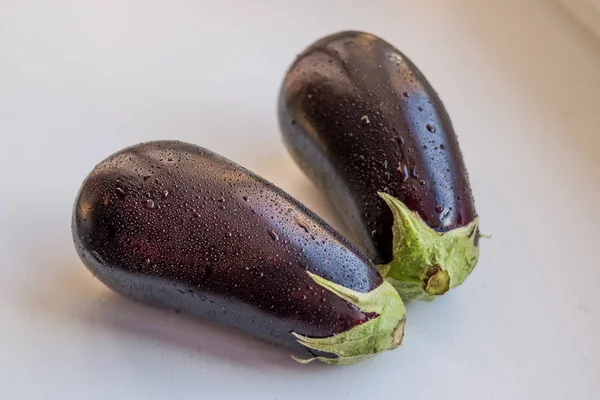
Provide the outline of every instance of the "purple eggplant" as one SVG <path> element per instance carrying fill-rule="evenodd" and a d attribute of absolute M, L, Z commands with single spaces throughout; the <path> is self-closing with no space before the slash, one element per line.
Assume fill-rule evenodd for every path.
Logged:
<path fill-rule="evenodd" d="M 281 89 L 279 101 L 279 118 L 285 144 L 296 162 L 337 208 L 359 244 L 376 263 L 383 277 L 395 286 L 403 298 L 430 300 L 461 284 L 474 268 L 479 256 L 479 224 L 464 162 L 451 121 L 438 95 L 420 71 L 404 54 L 382 39 L 363 32 L 341 32 L 318 40 L 299 55 L 288 71 Z"/>
<path fill-rule="evenodd" d="M 402 301 L 391 285 L 383 280 L 369 259 L 306 207 L 274 185 L 234 163 L 203 148 L 176 141 L 162 141 L 139 144 L 119 151 L 97 165 L 85 180 L 75 202 L 72 229 L 75 246 L 83 262 L 94 275 L 114 291 L 139 301 L 188 313 L 247 333 L 265 341 L 287 347 L 305 358 L 299 361 L 317 360 L 334 364 L 349 364 L 399 346 L 403 336 L 405 313 Z"/>

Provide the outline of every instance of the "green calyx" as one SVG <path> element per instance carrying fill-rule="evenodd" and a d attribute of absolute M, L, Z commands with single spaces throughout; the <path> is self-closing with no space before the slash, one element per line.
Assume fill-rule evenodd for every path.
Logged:
<path fill-rule="evenodd" d="M 389 283 L 383 282 L 378 288 L 366 293 L 356 292 L 311 273 L 307 272 L 316 283 L 357 307 L 360 311 L 365 312 L 378 313 L 377 317 L 373 318 L 346 331 L 329 337 L 321 338 L 312 338 L 292 332 L 300 344 L 310 349 L 333 354 L 338 357 L 315 357 L 308 359 L 302 359 L 292 356 L 297 362 L 306 363 L 317 360 L 330 364 L 352 364 L 369 358 L 381 352 L 397 348 L 401 343 L 404 335 L 405 309 L 402 301 L 395 289 Z"/>
<path fill-rule="evenodd" d="M 429 227 L 416 213 L 408 209 L 404 203 L 389 194 L 379 193 L 380 197 L 388 204 L 394 216 L 393 235 L 393 259 L 390 263 L 378 266 L 380 272 L 386 281 L 390 282 L 396 289 L 402 298 L 406 300 L 419 300 L 432 301 L 438 296 L 463 283 L 475 267 L 479 256 L 478 240 L 479 236 L 479 219 L 475 218 L 469 225 L 443 233 L 437 232 Z"/>

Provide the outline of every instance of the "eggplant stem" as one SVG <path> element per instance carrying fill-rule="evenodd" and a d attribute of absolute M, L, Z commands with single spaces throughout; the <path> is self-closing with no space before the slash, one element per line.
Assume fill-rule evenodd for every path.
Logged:
<path fill-rule="evenodd" d="M 378 316 L 353 327 L 348 330 L 329 337 L 321 338 L 308 337 L 292 332 L 300 344 L 310 349 L 333 354 L 337 357 L 328 357 L 320 356 L 307 360 L 301 360 L 293 356 L 296 361 L 306 363 L 315 359 L 330 364 L 352 364 L 372 357 L 378 353 L 397 348 L 401 343 L 404 335 L 405 315 L 404 305 L 400 297 L 392 285 L 384 281 L 378 288 L 366 293 L 357 292 L 332 282 L 322 277 L 306 271 L 316 283 L 358 308 L 363 313 L 377 313 Z"/>
<path fill-rule="evenodd" d="M 394 216 L 393 235 L 393 259 L 390 263 L 377 266 L 384 279 L 392 284 L 404 300 L 419 300 L 430 301 L 463 283 L 475 267 L 479 256 L 478 234 L 479 218 L 477 217 L 467 225 L 442 233 L 436 231 L 431 228 L 422 220 L 418 214 L 412 211 L 400 200 L 381 191 L 379 195 L 389 206 Z"/>

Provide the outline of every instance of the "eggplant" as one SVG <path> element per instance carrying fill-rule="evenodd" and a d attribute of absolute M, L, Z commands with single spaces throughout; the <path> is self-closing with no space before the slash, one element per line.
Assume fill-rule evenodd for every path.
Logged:
<path fill-rule="evenodd" d="M 393 284 L 404 299 L 431 300 L 462 283 L 475 267 L 479 256 L 479 223 L 466 169 L 452 123 L 440 98 L 419 69 L 400 51 L 382 39 L 368 33 L 349 31 L 331 35 L 317 41 L 302 52 L 288 70 L 281 88 L 278 105 L 279 121 L 285 145 L 298 165 L 325 194 L 341 215 L 358 243 L 377 265 L 383 277 Z"/>
<path fill-rule="evenodd" d="M 287 347 L 306 358 L 296 360 L 307 362 L 315 359 L 332 364 L 350 364 L 399 346 L 403 338 L 405 311 L 402 301 L 391 285 L 383 280 L 369 259 L 321 219 L 296 200 L 274 185 L 231 161 L 200 147 L 176 141 L 158 141 L 139 144 L 117 152 L 97 165 L 84 181 L 76 198 L 72 222 L 72 234 L 78 254 L 91 273 L 113 290 L 127 297 L 157 306 L 175 309 L 241 331 L 268 342 Z"/>

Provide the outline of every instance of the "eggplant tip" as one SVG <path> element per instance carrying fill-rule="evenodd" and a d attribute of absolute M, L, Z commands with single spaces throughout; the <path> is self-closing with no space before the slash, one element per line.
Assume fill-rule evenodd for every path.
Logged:
<path fill-rule="evenodd" d="M 392 334 L 394 347 L 395 348 L 399 347 L 402 343 L 404 336 L 404 331 L 406 320 L 405 316 L 399 322 Z"/>
<path fill-rule="evenodd" d="M 386 193 L 380 192 L 379 195 L 389 206 L 394 216 L 393 233 L 393 260 L 389 263 L 377 267 L 385 280 L 393 285 L 403 299 L 431 301 L 463 283 L 473 270 L 478 260 L 479 254 L 479 217 L 475 217 L 468 225 L 441 233 L 432 229 L 420 218 L 418 214 L 412 211 L 400 200 Z"/>

